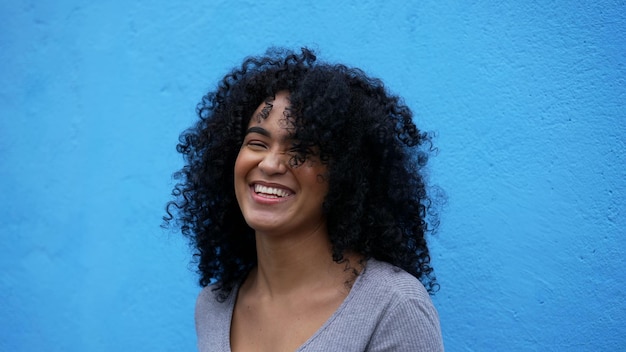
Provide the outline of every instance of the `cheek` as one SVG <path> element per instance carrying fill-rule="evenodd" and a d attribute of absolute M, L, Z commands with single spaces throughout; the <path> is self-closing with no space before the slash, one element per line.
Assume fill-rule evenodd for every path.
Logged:
<path fill-rule="evenodd" d="M 240 152 L 236 160 L 235 159 L 234 171 L 234 175 L 235 187 L 237 190 L 237 187 L 238 183 L 245 179 L 248 169 L 245 156 L 244 153 Z"/>
<path fill-rule="evenodd" d="M 234 168 L 233 179 L 235 196 L 241 209 L 242 204 L 242 200 L 244 196 L 245 188 L 247 187 L 246 178 L 247 173 L 244 166 L 245 164 L 241 152 L 240 152 L 235 162 Z"/>
<path fill-rule="evenodd" d="M 247 172 L 250 167 L 251 160 L 250 153 L 245 150 L 247 149 L 243 148 L 242 147 L 239 152 L 235 161 L 234 168 L 235 175 Z"/>
<path fill-rule="evenodd" d="M 299 177 L 302 183 L 306 185 L 306 187 L 314 191 L 321 196 L 325 196 L 328 191 L 328 187 L 327 172 L 326 168 L 320 167 L 308 167 L 305 169 L 299 169 L 300 173 Z"/>

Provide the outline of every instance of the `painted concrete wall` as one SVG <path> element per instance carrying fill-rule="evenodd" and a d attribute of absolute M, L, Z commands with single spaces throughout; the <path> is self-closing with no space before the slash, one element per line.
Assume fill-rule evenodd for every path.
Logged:
<path fill-rule="evenodd" d="M 432 163 L 432 180 L 446 190 L 449 199 L 438 235 L 431 240 L 441 291 L 433 298 L 440 313 L 446 348 L 450 351 L 614 351 L 626 349 L 625 201 L 626 193 L 626 6 L 623 1 L 462 2 L 450 1 L 188 1 L 5 1 L 0 1 L 0 171 L 0 241 L 0 351 L 184 351 L 196 348 L 192 312 L 198 288 L 188 266 L 189 252 L 180 236 L 160 230 L 160 219 L 172 185 L 171 174 L 182 162 L 174 149 L 178 134 L 193 121 L 195 104 L 217 79 L 246 55 L 262 53 L 269 45 L 316 47 L 323 59 L 356 65 L 386 81 L 389 88 L 405 97 L 423 128 L 437 132 L 440 154 Z"/>

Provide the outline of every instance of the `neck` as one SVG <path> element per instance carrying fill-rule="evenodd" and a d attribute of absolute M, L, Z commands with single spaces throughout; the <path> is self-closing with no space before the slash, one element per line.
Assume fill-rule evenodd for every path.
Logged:
<path fill-rule="evenodd" d="M 343 287 L 352 273 L 346 269 L 346 263 L 337 263 L 332 260 L 332 247 L 328 238 L 328 234 L 324 226 L 304 236 L 286 236 L 272 237 L 272 235 L 256 233 L 258 264 L 257 268 L 251 272 L 246 284 L 251 289 L 261 294 L 266 294 L 272 297 L 295 293 L 310 292 L 316 289 L 321 289 L 339 285 Z"/>

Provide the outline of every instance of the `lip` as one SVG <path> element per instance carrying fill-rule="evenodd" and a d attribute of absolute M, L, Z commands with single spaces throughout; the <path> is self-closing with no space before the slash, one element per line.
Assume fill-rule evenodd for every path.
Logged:
<path fill-rule="evenodd" d="M 249 184 L 249 188 L 252 199 L 257 203 L 269 205 L 282 203 L 289 200 L 294 196 L 295 192 L 290 188 L 280 184 L 268 182 L 260 181 L 254 181 Z M 261 185 L 267 187 L 276 188 L 284 190 L 290 194 L 284 197 L 265 197 L 260 195 L 256 193 L 254 189 L 255 185 Z"/>

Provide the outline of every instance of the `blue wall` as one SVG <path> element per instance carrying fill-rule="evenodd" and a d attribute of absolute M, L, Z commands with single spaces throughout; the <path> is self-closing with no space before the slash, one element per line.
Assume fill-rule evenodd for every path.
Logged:
<path fill-rule="evenodd" d="M 310 1 L 297 5 L 284 1 L 100 1 L 4 1 L 0 5 L 0 209 L 4 220 L 0 222 L 0 351 L 179 351 L 195 349 L 193 307 L 198 288 L 188 262 L 190 253 L 183 239 L 158 227 L 172 184 L 171 173 L 183 164 L 174 149 L 178 134 L 195 119 L 194 105 L 218 78 L 247 55 L 262 53 L 268 45 L 316 47 L 323 59 L 353 64 L 382 79 L 416 111 L 419 126 L 438 133 L 439 156 L 433 159 L 431 179 L 445 189 L 449 198 L 438 235 L 430 240 L 441 290 L 434 299 L 440 313 L 446 348 L 450 351 L 612 351 L 626 349 L 625 201 L 626 185 L 626 6 L 623 1 L 464 2 L 446 1 Z"/>

